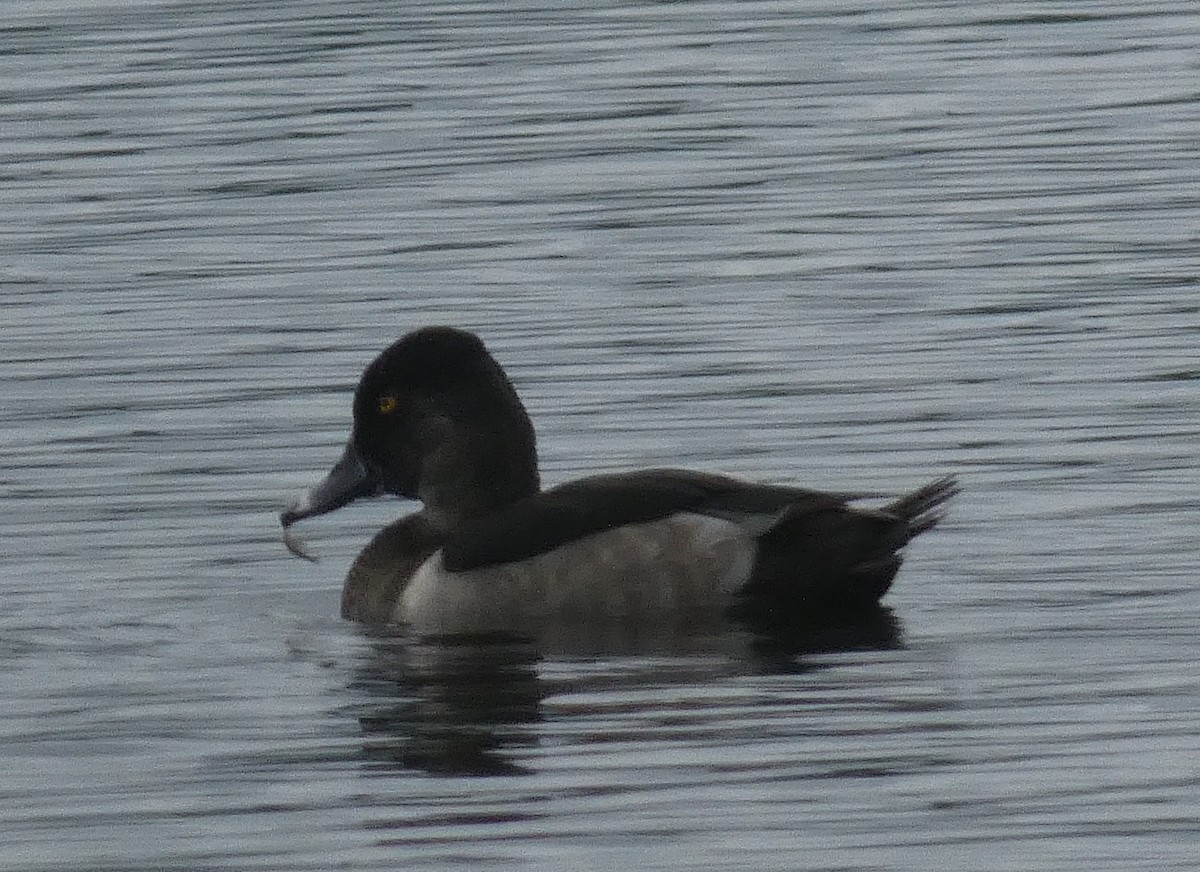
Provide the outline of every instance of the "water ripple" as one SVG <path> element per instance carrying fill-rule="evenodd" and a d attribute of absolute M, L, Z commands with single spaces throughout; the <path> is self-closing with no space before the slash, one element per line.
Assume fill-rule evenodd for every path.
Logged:
<path fill-rule="evenodd" d="M 1191 870 L 1200 854 L 1197 773 L 1197 380 L 1197 13 L 1189 3 L 1009 4 L 656 3 L 525 5 L 467 2 L 25 3 L 0 26 L 0 204 L 3 208 L 0 476 L 4 611 L 0 619 L 3 870 L 607 868 L 810 869 Z M 684 638 L 565 633 L 540 648 L 428 648 L 362 635 L 334 619 L 338 582 L 365 537 L 403 507 L 384 502 L 347 509 L 313 527 L 319 565 L 291 561 L 278 541 L 277 507 L 334 459 L 348 427 L 349 396 L 362 365 L 403 331 L 431 321 L 479 329 L 512 375 L 536 419 L 547 481 L 631 466 L 687 465 L 840 490 L 892 493 L 952 469 L 966 484 L 947 524 L 912 548 L 884 626 L 782 641 L 726 632 Z"/>

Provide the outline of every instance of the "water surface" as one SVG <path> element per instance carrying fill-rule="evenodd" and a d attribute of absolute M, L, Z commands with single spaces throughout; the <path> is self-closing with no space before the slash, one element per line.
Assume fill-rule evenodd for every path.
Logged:
<path fill-rule="evenodd" d="M 1200 16 L 1190 3 L 722 3 L 20 3 L 0 26 L 1 338 L 0 692 L 1 870 L 603 869 L 1192 870 L 1200 860 L 1200 550 L 1198 209 Z M 554 646 L 440 647 L 370 636 L 336 619 L 339 582 L 359 546 L 403 505 L 380 500 L 305 524 L 320 564 L 294 560 L 279 544 L 277 508 L 332 463 L 347 433 L 350 392 L 363 364 L 402 332 L 432 322 L 478 329 L 515 380 L 539 429 L 544 476 L 551 483 L 599 470 L 675 464 L 832 489 L 894 493 L 953 469 L 965 484 L 948 523 L 914 545 L 888 602 L 894 623 L 859 635 L 764 641 L 730 628 L 685 638 L 592 637 Z"/>

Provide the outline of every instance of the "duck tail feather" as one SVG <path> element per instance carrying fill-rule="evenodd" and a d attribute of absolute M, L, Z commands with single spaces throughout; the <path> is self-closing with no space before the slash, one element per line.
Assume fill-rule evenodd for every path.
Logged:
<path fill-rule="evenodd" d="M 908 534 L 907 538 L 911 539 L 935 527 L 943 519 L 945 506 L 959 491 L 957 478 L 953 475 L 946 475 L 935 480 L 887 505 L 884 511 L 907 522 Z"/>

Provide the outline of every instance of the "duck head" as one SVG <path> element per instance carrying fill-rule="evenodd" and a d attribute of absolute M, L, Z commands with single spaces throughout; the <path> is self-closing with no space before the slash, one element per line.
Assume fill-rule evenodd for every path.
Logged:
<path fill-rule="evenodd" d="M 354 395 L 352 432 L 342 455 L 324 479 L 286 509 L 280 516 L 285 528 L 299 520 L 335 510 L 360 497 L 384 493 L 422 501 L 426 519 L 436 529 L 449 530 L 539 490 L 535 435 L 529 418 L 510 380 L 476 335 L 450 327 L 428 327 L 409 334 L 381 353 L 365 370 Z"/>

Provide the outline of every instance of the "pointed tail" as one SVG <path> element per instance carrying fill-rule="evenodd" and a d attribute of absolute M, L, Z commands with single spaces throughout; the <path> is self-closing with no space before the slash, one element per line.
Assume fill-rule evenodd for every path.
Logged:
<path fill-rule="evenodd" d="M 934 527 L 942 520 L 946 503 L 959 492 L 956 476 L 948 475 L 935 480 L 887 505 L 883 510 L 906 521 L 908 525 L 907 541 Z"/>

